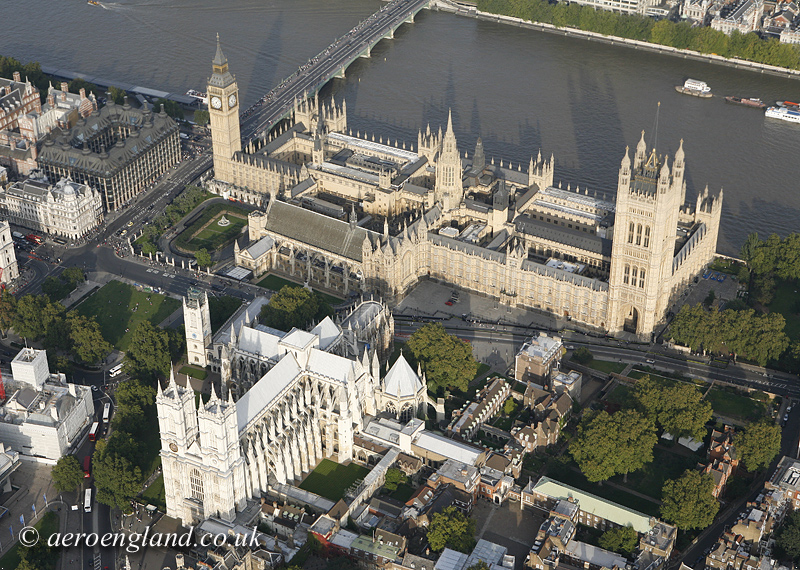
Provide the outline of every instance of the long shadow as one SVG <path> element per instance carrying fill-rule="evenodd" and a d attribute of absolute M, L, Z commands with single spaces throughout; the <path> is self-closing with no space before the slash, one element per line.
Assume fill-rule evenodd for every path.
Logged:
<path fill-rule="evenodd" d="M 282 9 L 271 22 L 268 33 L 261 45 L 259 52 L 267 54 L 274 53 L 281 54 L 285 48 L 285 44 L 282 33 L 284 14 Z M 275 59 L 267 57 L 260 58 L 256 56 L 252 70 L 252 76 L 260 76 L 266 79 L 266 85 L 273 86 L 279 82 L 281 78 L 277 77 L 278 62 Z M 243 97 L 240 93 L 240 99 L 246 101 L 255 101 L 265 94 L 253 92 L 253 87 L 254 82 L 251 80 L 246 82 L 248 87 Z"/>

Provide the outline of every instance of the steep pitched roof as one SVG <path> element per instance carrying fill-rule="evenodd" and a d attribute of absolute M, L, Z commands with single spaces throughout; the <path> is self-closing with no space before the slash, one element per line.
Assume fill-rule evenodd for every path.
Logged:
<path fill-rule="evenodd" d="M 384 381 L 385 386 L 384 391 L 387 395 L 398 397 L 406 397 L 416 395 L 422 387 L 422 383 L 417 375 L 410 366 L 402 354 L 399 357 L 392 367 L 386 375 Z"/>

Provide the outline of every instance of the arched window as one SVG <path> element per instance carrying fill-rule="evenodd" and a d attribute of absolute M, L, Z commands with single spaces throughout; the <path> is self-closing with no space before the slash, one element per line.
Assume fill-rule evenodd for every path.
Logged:
<path fill-rule="evenodd" d="M 645 248 L 649 247 L 650 237 L 650 226 L 645 226 L 644 239 L 643 245 Z"/>
<path fill-rule="evenodd" d="M 627 263 L 624 267 L 624 275 L 623 280 L 624 284 L 629 284 L 630 274 L 630 267 Z"/>
<path fill-rule="evenodd" d="M 203 485 L 202 476 L 197 469 L 193 469 L 190 474 L 190 487 L 191 497 L 198 500 L 202 502 L 204 497 L 203 490 Z"/>
<path fill-rule="evenodd" d="M 639 273 L 639 287 L 644 289 L 645 285 L 645 270 L 642 268 Z"/>
<path fill-rule="evenodd" d="M 635 225 L 632 221 L 629 226 L 628 243 L 633 243 L 634 237 L 634 233 Z"/>
<path fill-rule="evenodd" d="M 642 225 L 638 223 L 637 227 L 636 240 L 636 245 L 641 245 L 642 235 Z"/>
<path fill-rule="evenodd" d="M 631 284 L 632 286 L 636 286 L 637 274 L 637 267 L 633 265 L 631 273 Z"/>

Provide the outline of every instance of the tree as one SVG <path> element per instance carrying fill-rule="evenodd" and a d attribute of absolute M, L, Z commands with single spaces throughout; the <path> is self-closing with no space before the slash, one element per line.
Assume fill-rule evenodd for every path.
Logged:
<path fill-rule="evenodd" d="M 43 342 L 44 348 L 55 355 L 59 351 L 69 351 L 72 347 L 70 338 L 71 330 L 69 322 L 62 317 L 58 317 L 51 322 L 47 329 Z"/>
<path fill-rule="evenodd" d="M 579 364 L 586 365 L 592 362 L 593 358 L 593 354 L 585 347 L 579 347 L 574 351 L 571 359 Z"/>
<path fill-rule="evenodd" d="M 713 495 L 714 483 L 710 474 L 704 474 L 692 469 L 687 469 L 679 479 L 667 481 L 663 488 L 661 514 L 663 519 L 674 524 L 681 530 L 702 529 L 708 527 L 712 522 L 719 508 L 719 504 Z"/>
<path fill-rule="evenodd" d="M 156 378 L 168 374 L 171 362 L 169 347 L 169 339 L 166 332 L 156 327 L 146 320 L 139 323 L 133 332 L 128 350 L 125 356 L 125 368 L 131 375 L 144 381 L 148 384 L 155 385 Z"/>
<path fill-rule="evenodd" d="M 101 95 L 102 93 L 98 86 L 85 80 L 81 78 L 76 78 L 69 82 L 68 88 L 71 93 L 79 94 L 80 89 L 84 89 L 87 96 L 92 93 L 94 93 L 96 97 Z"/>
<path fill-rule="evenodd" d="M 32 339 L 38 339 L 45 335 L 51 322 L 64 313 L 64 307 L 59 303 L 52 303 L 47 295 L 25 295 L 17 303 L 13 325 L 15 332 L 22 337 Z"/>
<path fill-rule="evenodd" d="M 211 266 L 212 262 L 211 257 L 209 253 L 206 248 L 201 248 L 195 252 L 195 259 L 199 267 L 207 267 Z"/>
<path fill-rule="evenodd" d="M 67 492 L 74 491 L 79 488 L 84 478 L 84 473 L 77 459 L 74 455 L 66 455 L 61 457 L 53 468 L 51 474 L 55 487 L 58 492 Z"/>
<path fill-rule="evenodd" d="M 4 334 L 12 326 L 16 313 L 17 299 L 7 289 L 3 289 L 0 292 L 0 330 Z"/>
<path fill-rule="evenodd" d="M 94 363 L 105 357 L 111 351 L 112 346 L 104 339 L 99 326 L 94 318 L 89 318 L 75 313 L 71 313 L 68 319 L 70 329 L 69 338 L 72 343 L 72 352 L 81 362 L 88 363 Z"/>
<path fill-rule="evenodd" d="M 130 502 L 140 490 L 143 481 L 140 468 L 131 464 L 128 459 L 108 452 L 107 447 L 103 447 L 103 452 L 99 455 L 95 452 L 95 456 L 93 476 L 97 492 L 97 502 L 126 511 L 130 510 Z"/>
<path fill-rule="evenodd" d="M 716 298 L 716 296 L 713 288 L 711 288 L 708 294 L 704 300 L 703 303 L 706 307 L 710 307 L 713 303 Z"/>
<path fill-rule="evenodd" d="M 517 405 L 513 397 L 509 397 L 504 403 L 503 410 L 506 416 L 512 415 L 517 408 Z"/>
<path fill-rule="evenodd" d="M 194 114 L 194 122 L 199 126 L 204 126 L 208 124 L 210 120 L 210 116 L 208 110 L 196 110 Z"/>
<path fill-rule="evenodd" d="M 117 104 L 123 104 L 127 93 L 126 91 L 120 88 L 114 86 L 110 86 L 108 94 L 110 99 Z"/>
<path fill-rule="evenodd" d="M 477 373 L 479 366 L 472 353 L 471 345 L 453 335 L 448 334 L 441 323 L 428 323 L 412 334 L 406 345 L 413 359 L 420 364 L 427 378 L 429 392 L 440 392 L 446 389 L 453 389 L 466 392 L 469 383 Z"/>
<path fill-rule="evenodd" d="M 184 112 L 180 105 L 174 101 L 160 98 L 154 102 L 154 112 L 160 112 L 162 104 L 167 115 L 177 120 L 184 120 Z"/>
<path fill-rule="evenodd" d="M 395 491 L 400 484 L 407 484 L 408 478 L 400 469 L 394 468 L 389 468 L 385 475 L 384 489 L 391 492 Z"/>
<path fill-rule="evenodd" d="M 70 284 L 73 290 L 78 284 L 85 282 L 85 276 L 84 272 L 82 268 L 73 266 L 65 269 L 59 276 L 60 279 Z"/>
<path fill-rule="evenodd" d="M 288 331 L 295 327 L 301 329 L 306 328 L 317 314 L 319 307 L 319 299 L 313 292 L 303 287 L 286 285 L 271 297 L 268 304 L 263 307 L 260 314 L 261 318 L 265 325 L 284 331 Z"/>
<path fill-rule="evenodd" d="M 624 474 L 627 479 L 627 473 L 637 470 L 653 460 L 653 448 L 658 440 L 653 422 L 635 410 L 624 410 L 611 415 L 604 411 L 592 416 L 586 416 L 579 426 L 577 436 L 570 445 L 569 450 L 584 475 L 592 482 L 600 482 L 618 474 Z"/>
<path fill-rule="evenodd" d="M 752 472 L 766 468 L 780 452 L 781 446 L 781 431 L 780 426 L 765 420 L 748 425 L 734 436 L 734 446 L 748 470 Z"/>
<path fill-rule="evenodd" d="M 634 551 L 638 544 L 638 534 L 631 526 L 612 528 L 604 533 L 599 539 L 599 546 L 604 549 L 614 552 L 630 555 Z"/>
<path fill-rule="evenodd" d="M 711 418 L 713 414 L 713 409 L 710 402 L 703 399 L 703 395 L 694 385 L 680 382 L 670 385 L 654 381 L 649 376 L 645 376 L 637 382 L 634 393 L 638 404 L 647 417 L 667 432 L 677 437 L 688 436 L 700 441 L 705 437 L 706 431 L 705 425 Z"/>
<path fill-rule="evenodd" d="M 776 543 L 779 549 L 788 557 L 796 561 L 800 558 L 800 511 L 794 510 L 786 518 L 776 534 Z"/>
<path fill-rule="evenodd" d="M 445 547 L 462 552 L 467 553 L 471 551 L 475 544 L 474 538 L 476 526 L 475 520 L 467 517 L 453 506 L 449 506 L 442 511 L 434 515 L 430 524 L 427 536 L 431 549 L 437 552 L 442 551 Z"/>

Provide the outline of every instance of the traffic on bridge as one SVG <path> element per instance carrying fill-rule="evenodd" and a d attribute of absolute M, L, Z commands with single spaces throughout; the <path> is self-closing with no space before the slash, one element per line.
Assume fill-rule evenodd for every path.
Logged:
<path fill-rule="evenodd" d="M 241 114 L 241 126 L 242 140 L 245 146 L 254 136 L 262 137 L 291 110 L 295 98 L 315 93 L 333 77 L 342 74 L 348 65 L 364 54 L 369 54 L 370 49 L 385 36 L 393 37 L 394 30 L 405 21 L 412 20 L 418 11 L 427 6 L 431 0 L 393 0 L 368 18 L 357 25 L 349 32 L 336 40 L 261 98 Z"/>

